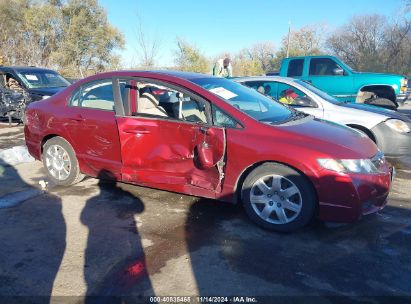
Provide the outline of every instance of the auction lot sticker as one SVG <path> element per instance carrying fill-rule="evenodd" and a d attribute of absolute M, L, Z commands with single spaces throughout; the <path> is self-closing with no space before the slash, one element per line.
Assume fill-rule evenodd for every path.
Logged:
<path fill-rule="evenodd" d="M 239 96 L 234 93 L 222 87 L 218 87 L 216 88 L 210 89 L 209 91 L 227 100 Z"/>

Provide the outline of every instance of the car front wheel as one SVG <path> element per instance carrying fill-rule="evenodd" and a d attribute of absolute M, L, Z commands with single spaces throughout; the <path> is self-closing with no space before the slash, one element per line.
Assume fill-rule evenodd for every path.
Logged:
<path fill-rule="evenodd" d="M 85 176 L 80 172 L 78 161 L 74 151 L 70 144 L 64 139 L 60 137 L 53 137 L 44 144 L 42 158 L 44 167 L 49 177 L 54 184 L 68 186 L 80 182 Z"/>
<path fill-rule="evenodd" d="M 255 169 L 248 175 L 243 184 L 242 191 L 242 201 L 246 212 L 252 221 L 264 228 L 275 231 L 284 232 L 291 232 L 304 226 L 314 217 L 316 206 L 316 195 L 314 190 L 307 178 L 295 170 L 287 166 L 276 163 L 265 163 Z"/>

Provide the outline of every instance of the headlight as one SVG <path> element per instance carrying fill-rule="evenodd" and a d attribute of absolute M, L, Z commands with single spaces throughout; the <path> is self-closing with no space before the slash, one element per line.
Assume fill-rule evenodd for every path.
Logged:
<path fill-rule="evenodd" d="M 401 85 L 400 90 L 401 93 L 405 93 L 406 92 L 408 88 L 407 89 L 408 83 L 408 79 L 406 78 L 402 78 L 400 82 Z"/>
<path fill-rule="evenodd" d="M 318 159 L 317 161 L 321 167 L 333 171 L 341 173 L 349 173 L 370 174 L 379 173 L 379 170 L 375 166 L 370 159 L 343 159 L 339 160 L 335 159 Z"/>
<path fill-rule="evenodd" d="M 400 133 L 406 133 L 410 132 L 410 130 L 408 126 L 404 121 L 397 119 L 390 119 L 386 121 L 385 120 L 385 124 L 392 129 Z"/>
<path fill-rule="evenodd" d="M 42 99 L 45 99 L 51 97 L 49 95 L 46 95 L 42 96 Z"/>

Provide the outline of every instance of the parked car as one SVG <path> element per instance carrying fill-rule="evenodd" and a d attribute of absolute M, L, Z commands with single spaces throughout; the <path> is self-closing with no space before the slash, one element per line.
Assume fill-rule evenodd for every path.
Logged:
<path fill-rule="evenodd" d="M 405 76 L 389 74 L 356 72 L 338 58 L 333 56 L 304 56 L 302 57 L 295 57 L 285 58 L 281 64 L 279 76 L 295 78 L 311 82 L 316 87 L 341 101 L 346 101 L 371 104 L 392 109 L 398 108 L 398 102 L 403 102 L 406 98 L 407 84 L 408 80 Z"/>
<path fill-rule="evenodd" d="M 376 143 L 379 148 L 386 156 L 395 157 L 407 155 L 411 155 L 411 119 L 405 115 L 398 112 L 370 105 L 341 102 L 310 84 L 301 80 L 283 77 L 242 77 L 233 79 L 236 81 L 261 92 L 277 100 L 288 104 L 294 108 L 321 119 L 325 119 L 351 127 L 364 134 Z"/>
<path fill-rule="evenodd" d="M 147 72 L 137 71 L 125 71 L 99 74 L 81 80 L 50 98 L 28 105 L 25 129 L 26 143 L 30 154 L 38 160 L 42 160 L 46 171 L 52 181 L 60 185 L 70 185 L 80 181 L 86 175 L 97 177 L 111 176 L 119 181 L 234 203 L 241 202 L 250 218 L 256 223 L 268 229 L 280 231 L 292 231 L 305 225 L 315 216 L 326 221 L 350 222 L 384 207 L 390 189 L 392 170 L 382 154 L 371 140 L 350 128 L 319 120 L 275 102 L 251 89 L 230 80 L 200 74 L 168 71 Z"/>
<path fill-rule="evenodd" d="M 44 99 L 51 96 L 71 84 L 55 71 L 47 69 L 35 67 L 14 67 L 0 66 L 0 116 L 6 116 L 10 115 L 15 118 L 20 119 L 23 117 L 25 108 L 28 103 Z"/>

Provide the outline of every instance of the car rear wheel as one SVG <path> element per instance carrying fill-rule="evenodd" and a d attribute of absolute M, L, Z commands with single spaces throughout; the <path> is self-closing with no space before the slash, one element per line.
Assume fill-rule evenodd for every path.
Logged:
<path fill-rule="evenodd" d="M 43 147 L 43 164 L 49 177 L 53 183 L 66 186 L 80 182 L 85 176 L 80 172 L 78 161 L 74 151 L 70 144 L 64 139 L 60 137 L 54 137 L 46 142 Z"/>
<path fill-rule="evenodd" d="M 242 191 L 242 201 L 246 212 L 252 221 L 264 228 L 275 231 L 284 232 L 290 232 L 305 226 L 314 217 L 316 206 L 316 197 L 315 192 L 312 186 L 305 176 L 293 169 L 284 165 L 276 163 L 265 163 L 255 169 L 248 175 L 243 184 Z"/>

